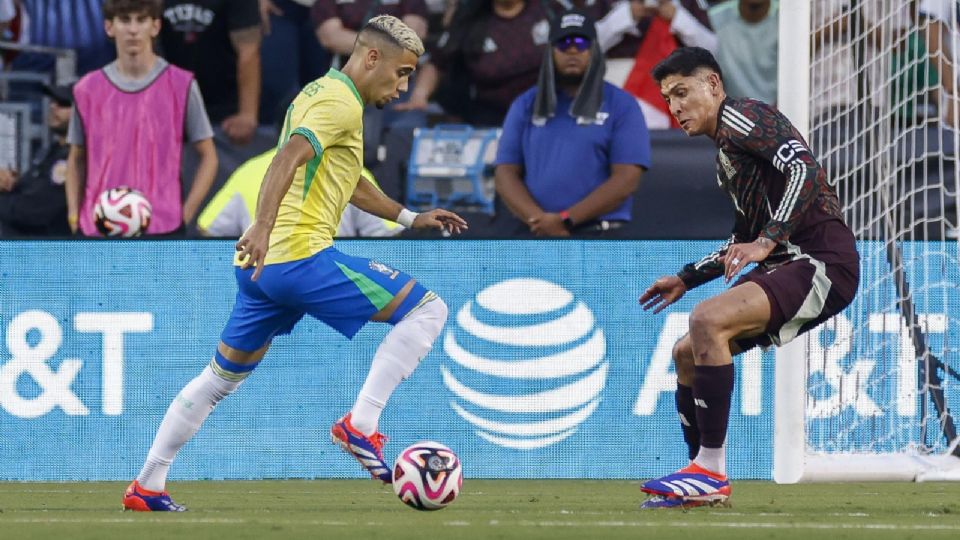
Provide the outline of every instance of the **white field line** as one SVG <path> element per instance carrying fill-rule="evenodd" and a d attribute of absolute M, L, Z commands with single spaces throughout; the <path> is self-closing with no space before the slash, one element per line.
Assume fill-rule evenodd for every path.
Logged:
<path fill-rule="evenodd" d="M 696 522 L 674 521 L 533 521 L 529 520 L 515 521 L 492 520 L 488 522 L 448 521 L 441 524 L 450 527 L 494 527 L 505 526 L 509 527 L 618 528 L 656 528 L 669 527 L 705 529 L 753 529 L 774 530 L 778 529 L 809 530 L 872 530 L 895 531 L 960 531 L 960 525 L 930 524 L 905 525 L 866 523 L 837 523 L 831 524 L 807 522 L 793 523 L 759 522 Z M 356 522 L 325 520 L 262 520 L 219 518 L 183 518 L 172 515 L 168 518 L 28 518 L 0 519 L 0 523 L 33 524 L 100 524 L 151 523 L 169 525 L 219 524 L 228 525 L 261 524 L 356 527 Z M 381 527 L 389 524 L 378 522 L 367 522 L 362 525 Z"/>

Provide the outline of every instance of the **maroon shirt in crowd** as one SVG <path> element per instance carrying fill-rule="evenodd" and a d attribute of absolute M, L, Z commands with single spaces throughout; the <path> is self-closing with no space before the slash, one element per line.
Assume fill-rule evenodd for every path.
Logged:
<path fill-rule="evenodd" d="M 317 0 L 312 9 L 311 15 L 316 26 L 332 18 L 339 18 L 346 29 L 357 31 L 371 18 L 380 15 L 390 15 L 401 19 L 407 15 L 416 15 L 427 19 L 428 13 L 424 0 L 383 0 L 375 4 L 375 0 Z"/>
<path fill-rule="evenodd" d="M 549 24 L 546 13 L 539 0 L 531 0 L 526 2 L 523 10 L 515 17 L 508 19 L 492 14 L 487 14 L 468 29 L 463 37 L 462 55 L 454 58 L 446 57 L 441 51 L 433 55 L 434 62 L 441 71 L 448 71 L 458 62 L 463 62 L 470 80 L 472 97 L 467 121 L 477 124 L 500 126 L 513 100 L 536 83 L 540 66 L 549 36 Z"/>

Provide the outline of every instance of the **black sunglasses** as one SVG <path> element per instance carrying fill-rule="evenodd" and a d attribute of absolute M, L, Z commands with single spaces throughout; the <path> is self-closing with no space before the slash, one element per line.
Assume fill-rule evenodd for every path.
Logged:
<path fill-rule="evenodd" d="M 582 52 L 588 50 L 591 45 L 591 40 L 588 38 L 580 36 L 568 36 L 554 41 L 554 47 L 561 51 L 566 51 L 571 47 L 575 47 L 577 51 Z"/>

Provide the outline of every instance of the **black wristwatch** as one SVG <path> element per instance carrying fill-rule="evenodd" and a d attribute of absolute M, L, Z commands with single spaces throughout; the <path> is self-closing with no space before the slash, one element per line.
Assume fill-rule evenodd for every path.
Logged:
<path fill-rule="evenodd" d="M 574 228 L 574 223 L 572 219 L 571 219 L 567 210 L 562 210 L 564 211 L 559 212 L 559 216 L 562 218 L 562 222 L 564 226 L 567 230 L 572 232 Z"/>

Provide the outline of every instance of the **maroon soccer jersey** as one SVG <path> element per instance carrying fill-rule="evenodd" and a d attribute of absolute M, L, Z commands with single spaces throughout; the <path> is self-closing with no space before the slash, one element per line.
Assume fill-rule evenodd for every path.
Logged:
<path fill-rule="evenodd" d="M 449 73 L 456 63 L 463 63 L 469 77 L 471 97 L 470 107 L 474 109 L 468 113 L 468 121 L 485 125 L 500 125 L 514 99 L 531 87 L 535 85 L 544 53 L 544 48 L 549 42 L 549 24 L 546 11 L 540 1 L 528 1 L 517 16 L 507 19 L 492 13 L 483 15 L 473 24 L 464 30 L 464 35 L 447 37 L 462 40 L 461 48 L 451 57 L 443 50 L 444 45 L 431 57 L 438 68 Z"/>
<path fill-rule="evenodd" d="M 717 169 L 717 182 L 732 198 L 735 208 L 734 233 L 724 246 L 697 262 L 688 264 L 678 274 L 689 289 L 722 275 L 724 268 L 719 259 L 731 244 L 751 242 L 762 236 L 774 241 L 776 246 L 764 263 L 771 266 L 793 259 L 802 253 L 816 253 L 816 258 L 828 264 L 856 262 L 859 258 L 854 246 L 852 233 L 843 222 L 839 201 L 833 187 L 828 183 L 826 171 L 816 160 L 804 139 L 784 115 L 767 104 L 755 100 L 726 98 L 718 112 L 718 125 L 715 140 L 718 146 Z"/>

